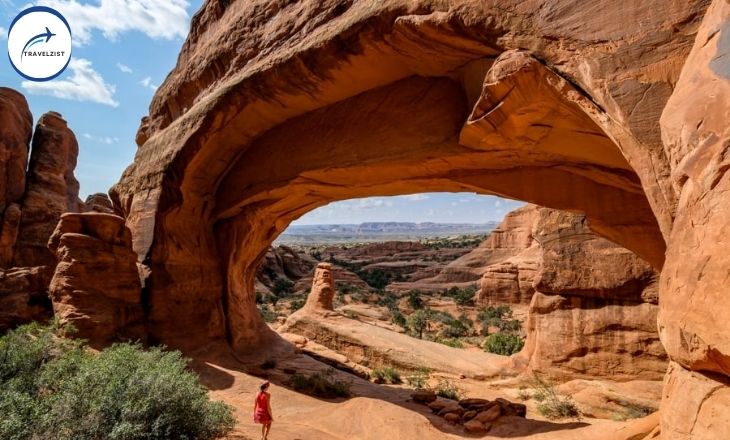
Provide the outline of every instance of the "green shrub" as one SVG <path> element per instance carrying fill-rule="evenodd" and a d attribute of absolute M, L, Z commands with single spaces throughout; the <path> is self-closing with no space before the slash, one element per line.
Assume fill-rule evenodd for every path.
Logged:
<path fill-rule="evenodd" d="M 313 396 L 326 398 L 347 397 L 351 397 L 351 389 L 352 383 L 334 379 L 334 370 L 330 368 L 324 371 L 314 373 L 308 376 L 303 374 L 293 374 L 286 383 L 297 391 Z"/>
<path fill-rule="evenodd" d="M 436 338 L 435 342 L 455 348 L 464 348 L 464 344 L 458 339 L 454 338 Z"/>
<path fill-rule="evenodd" d="M 199 384 L 197 376 L 186 367 L 187 361 L 177 352 L 156 348 L 145 350 L 138 344 L 117 344 L 94 355 L 80 342 L 61 339 L 54 334 L 56 327 L 23 326 L 0 338 L 0 415 L 0 438 L 11 440 L 50 438 L 61 440 L 72 439 L 165 439 L 171 438 L 203 440 L 218 438 L 230 432 L 235 424 L 232 408 L 220 402 L 210 402 L 206 389 Z"/>
<path fill-rule="evenodd" d="M 463 321 L 459 320 L 452 320 L 441 332 L 443 337 L 450 338 L 456 338 L 464 336 L 469 332 L 469 329 Z"/>
<path fill-rule="evenodd" d="M 303 299 L 296 299 L 291 301 L 289 305 L 291 313 L 298 310 L 305 306 L 306 301 Z"/>
<path fill-rule="evenodd" d="M 392 278 L 391 274 L 381 269 L 375 269 L 367 271 L 361 271 L 357 272 L 361 279 L 365 281 L 369 285 L 377 290 L 381 291 L 391 282 Z"/>
<path fill-rule="evenodd" d="M 459 400 L 464 392 L 460 389 L 449 380 L 441 380 L 435 390 L 436 395 L 448 399 L 455 400 Z"/>
<path fill-rule="evenodd" d="M 407 383 L 412 387 L 417 389 L 421 389 L 426 388 L 429 377 L 430 377 L 431 369 L 424 367 L 419 367 L 414 373 L 406 377 Z"/>
<path fill-rule="evenodd" d="M 517 336 L 509 334 L 497 333 L 488 336 L 485 341 L 484 348 L 487 352 L 508 356 L 518 352 L 524 347 L 524 341 Z"/>
<path fill-rule="evenodd" d="M 278 316 L 278 314 L 274 311 L 268 306 L 268 305 L 264 304 L 258 306 L 259 312 L 264 321 L 269 323 L 274 322 L 275 322 Z"/>
<path fill-rule="evenodd" d="M 511 320 L 501 321 L 499 327 L 501 332 L 510 333 L 517 333 L 521 330 L 522 324 L 519 320 L 509 319 Z"/>
<path fill-rule="evenodd" d="M 429 313 L 425 310 L 421 309 L 416 311 L 407 317 L 407 325 L 413 334 L 417 335 L 418 339 L 423 337 L 423 332 L 428 328 L 429 322 Z"/>
<path fill-rule="evenodd" d="M 406 328 L 407 324 L 406 319 L 403 314 L 399 311 L 396 310 L 391 312 L 391 322 L 394 324 L 399 326 L 403 328 Z"/>
<path fill-rule="evenodd" d="M 534 389 L 533 393 L 533 397 L 536 401 L 540 402 L 537 406 L 538 411 L 546 418 L 551 419 L 574 418 L 580 420 L 581 414 L 571 397 L 562 395 L 557 390 L 553 382 L 542 378 L 535 372 L 531 385 Z"/>
<path fill-rule="evenodd" d="M 476 292 L 476 288 L 472 287 L 467 287 L 459 290 L 457 294 L 453 296 L 455 302 L 459 305 L 466 305 L 472 303 Z"/>
<path fill-rule="evenodd" d="M 389 292 L 387 292 L 381 296 L 378 302 L 378 304 L 385 307 L 392 312 L 394 311 L 398 311 L 398 300 L 396 296 Z"/>
<path fill-rule="evenodd" d="M 429 318 L 434 321 L 440 322 L 447 325 L 451 324 L 455 319 L 451 314 L 445 311 L 431 310 L 429 312 Z"/>
<path fill-rule="evenodd" d="M 294 283 L 290 280 L 286 278 L 277 278 L 274 283 L 271 289 L 272 293 L 279 298 L 284 297 L 291 293 L 294 286 Z"/>
<path fill-rule="evenodd" d="M 371 373 L 371 377 L 376 378 L 380 380 L 385 383 L 392 384 L 397 384 L 401 383 L 401 378 L 400 373 L 397 369 L 390 367 L 382 367 L 374 369 Z"/>
<path fill-rule="evenodd" d="M 412 290 L 408 292 L 408 297 L 407 302 L 410 308 L 414 310 L 418 310 L 424 308 L 424 302 L 421 297 L 422 293 L 417 290 Z"/>

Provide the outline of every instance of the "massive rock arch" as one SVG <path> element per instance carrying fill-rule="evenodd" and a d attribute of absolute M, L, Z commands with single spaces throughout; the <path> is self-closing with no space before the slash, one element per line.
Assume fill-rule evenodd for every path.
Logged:
<path fill-rule="evenodd" d="M 466 190 L 517 198 L 555 208 L 585 212 L 594 231 L 636 252 L 662 272 L 660 333 L 672 359 L 663 414 L 665 438 L 719 438 L 730 423 L 720 417 L 729 406 L 727 325 L 713 318 L 715 328 L 702 324 L 702 318 L 723 295 L 730 260 L 719 245 L 727 228 L 727 128 L 709 113 L 728 114 L 728 66 L 717 57 L 726 53 L 728 3 L 717 0 L 639 0 L 618 6 L 610 2 L 530 1 L 359 2 L 339 1 L 209 1 L 196 16 L 176 68 L 158 91 L 138 134 L 139 154 L 112 193 L 133 233 L 135 250 L 148 269 L 144 297 L 151 337 L 176 345 L 192 339 L 227 338 L 236 350 L 245 350 L 272 338 L 253 309 L 254 268 L 269 244 L 289 222 L 309 210 L 337 199 L 437 190 Z M 714 101 L 696 100 L 683 107 L 684 99 L 698 81 L 711 84 Z M 678 395 L 698 382 L 696 403 L 680 406 Z M 713 422 L 685 422 L 700 413 Z M 690 248 L 697 264 L 681 261 Z M 682 69 L 688 56 L 695 62 Z"/>

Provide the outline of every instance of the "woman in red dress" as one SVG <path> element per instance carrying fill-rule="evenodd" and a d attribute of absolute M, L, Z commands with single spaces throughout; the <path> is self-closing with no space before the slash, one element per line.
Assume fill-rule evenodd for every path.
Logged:
<path fill-rule="evenodd" d="M 254 412 L 254 422 L 262 424 L 262 440 L 267 440 L 269 432 L 273 419 L 270 403 L 270 394 L 266 391 L 269 387 L 270 383 L 267 381 L 260 385 L 260 391 L 256 394 Z"/>

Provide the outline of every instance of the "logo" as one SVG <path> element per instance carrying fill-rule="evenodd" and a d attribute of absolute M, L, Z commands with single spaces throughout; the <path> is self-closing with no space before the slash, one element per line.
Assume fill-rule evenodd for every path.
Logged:
<path fill-rule="evenodd" d="M 72 45 L 71 44 L 71 31 L 67 20 L 57 11 L 49 7 L 37 6 L 24 10 L 13 20 L 8 32 L 8 55 L 12 66 L 16 72 L 26 79 L 40 82 L 54 79 L 64 71 L 70 62 Z"/>

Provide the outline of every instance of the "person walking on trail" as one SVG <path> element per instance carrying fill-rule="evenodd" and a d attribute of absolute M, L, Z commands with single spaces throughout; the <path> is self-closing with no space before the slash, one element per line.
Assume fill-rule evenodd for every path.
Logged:
<path fill-rule="evenodd" d="M 262 424 L 262 440 L 268 440 L 268 435 L 273 419 L 270 401 L 270 393 L 267 391 L 271 383 L 267 381 L 260 385 L 260 389 L 255 398 L 254 417 L 254 422 Z"/>

